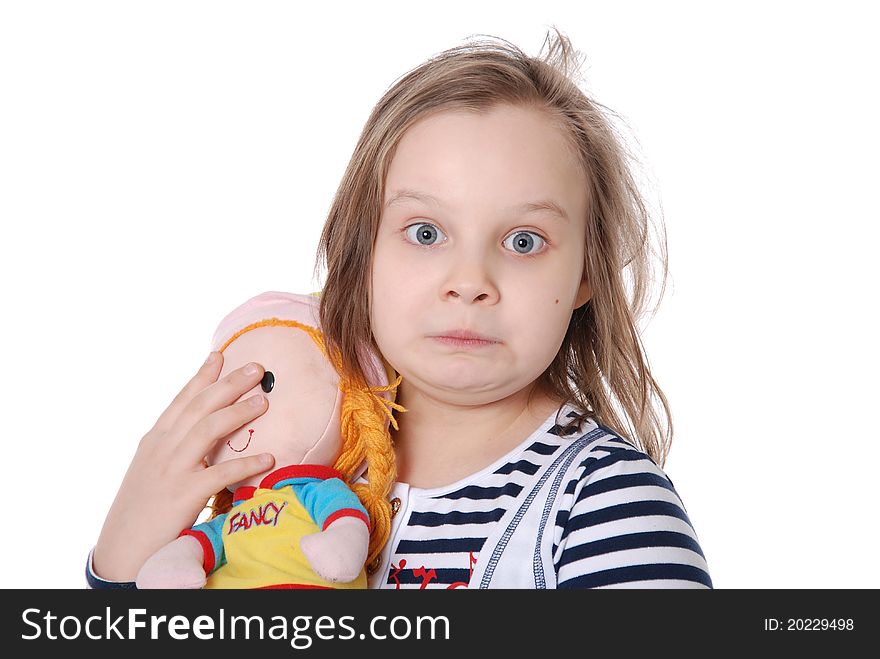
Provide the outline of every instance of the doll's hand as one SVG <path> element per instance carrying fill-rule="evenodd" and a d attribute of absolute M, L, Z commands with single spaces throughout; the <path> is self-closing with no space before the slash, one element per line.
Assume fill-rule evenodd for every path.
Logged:
<path fill-rule="evenodd" d="M 202 548 L 198 540 L 190 536 L 182 536 L 159 550 L 146 561 L 137 574 L 136 583 L 138 589 L 200 589 L 206 584 L 206 577 L 203 565 L 204 557 Z"/>
<path fill-rule="evenodd" d="M 369 544 L 369 532 L 365 523 L 360 519 L 352 517 L 342 517 L 331 524 L 321 532 L 301 537 L 300 546 L 312 569 L 321 577 L 327 581 L 337 583 L 347 583 L 355 580 L 364 568 Z"/>
<path fill-rule="evenodd" d="M 93 555 L 93 568 L 98 576 L 112 581 L 131 581 L 148 557 L 176 538 L 182 529 L 191 527 L 211 496 L 227 486 L 268 470 L 273 464 L 273 456 L 266 454 L 237 458 L 207 468 L 204 458 L 217 441 L 265 412 L 268 404 L 264 397 L 259 405 L 251 406 L 246 399 L 235 403 L 242 395 L 259 386 L 264 370 L 260 365 L 254 373 L 246 373 L 244 367 L 231 372 L 218 381 L 223 362 L 222 353 L 216 352 L 212 363 L 205 363 L 159 418 L 154 426 L 141 440 L 105 521 Z"/>

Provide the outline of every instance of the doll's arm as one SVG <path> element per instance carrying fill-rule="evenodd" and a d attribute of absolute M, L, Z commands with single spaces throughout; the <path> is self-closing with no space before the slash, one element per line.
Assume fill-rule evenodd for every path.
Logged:
<path fill-rule="evenodd" d="M 138 573 L 136 583 L 139 589 L 161 588 L 192 589 L 202 588 L 205 584 L 207 576 L 219 567 L 226 561 L 220 534 L 226 514 L 217 517 L 210 521 L 183 531 L 177 539 L 166 545 L 149 557 Z"/>
<path fill-rule="evenodd" d="M 321 532 L 302 537 L 299 542 L 303 553 L 314 571 L 327 581 L 347 583 L 355 580 L 363 570 L 369 544 L 369 518 L 357 495 L 337 477 L 328 480 L 311 482 L 296 488 L 298 497 L 317 524 L 322 528 Z"/>

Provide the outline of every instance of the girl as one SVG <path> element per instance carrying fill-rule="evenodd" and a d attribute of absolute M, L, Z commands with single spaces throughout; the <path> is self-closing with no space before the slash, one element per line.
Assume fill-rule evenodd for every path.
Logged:
<path fill-rule="evenodd" d="M 393 432 L 398 474 L 391 496 L 392 531 L 381 555 L 367 567 L 371 588 L 545 587 L 712 587 L 706 561 L 680 498 L 663 470 L 672 432 L 669 407 L 648 368 L 636 326 L 649 289 L 648 218 L 621 142 L 598 104 L 585 96 L 569 75 L 577 67 L 569 40 L 557 32 L 544 57 L 531 58 L 510 43 L 477 42 L 445 51 L 404 76 L 379 100 L 366 124 L 334 200 L 319 243 L 319 260 L 328 268 L 320 310 L 326 345 L 340 351 L 346 371 L 363 378 L 359 355 L 372 346 L 402 378 L 397 401 L 404 409 Z M 238 401 L 260 381 L 262 370 L 234 372 L 219 382 L 220 356 L 214 355 L 177 397 L 142 441 L 107 518 L 86 573 L 91 586 L 128 586 L 145 557 L 191 524 L 213 491 L 267 468 L 272 456 L 244 458 L 213 467 L 179 455 L 203 455 L 214 442 L 262 413 Z M 175 515 L 154 519 L 156 510 L 176 510 Z"/>

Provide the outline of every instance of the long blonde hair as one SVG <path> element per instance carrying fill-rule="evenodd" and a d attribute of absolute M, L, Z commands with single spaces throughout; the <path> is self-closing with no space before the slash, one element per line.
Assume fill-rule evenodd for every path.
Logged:
<path fill-rule="evenodd" d="M 651 374 L 636 323 L 646 309 L 653 283 L 650 213 L 636 180 L 633 157 L 612 121 L 613 112 L 587 96 L 576 83 L 580 62 L 568 38 L 554 28 L 555 36 L 548 32 L 541 55 L 532 58 L 510 42 L 496 38 L 478 39 L 440 53 L 398 79 L 376 104 L 363 129 L 334 198 L 320 238 L 315 272 L 323 265 L 328 269 L 319 307 L 326 342 L 339 350 L 347 372 L 360 373 L 359 356 L 367 349 L 378 350 L 370 325 L 369 280 L 373 249 L 380 221 L 386 174 L 400 139 L 415 122 L 446 109 L 484 113 L 502 103 L 543 111 L 567 137 L 585 172 L 590 204 L 586 220 L 584 272 L 592 291 L 592 299 L 574 311 L 558 355 L 538 380 L 538 388 L 561 403 L 556 420 L 567 402 L 632 442 L 663 466 L 672 440 L 672 421 L 668 402 Z M 659 238 L 661 298 L 667 275 L 665 230 L 660 225 Z"/>

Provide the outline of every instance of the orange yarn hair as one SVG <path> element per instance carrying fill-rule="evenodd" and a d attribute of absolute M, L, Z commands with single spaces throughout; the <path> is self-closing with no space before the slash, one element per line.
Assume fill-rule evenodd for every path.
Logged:
<path fill-rule="evenodd" d="M 396 475 L 395 457 L 388 424 L 399 429 L 390 408 L 404 412 L 405 408 L 394 402 L 397 388 L 402 380 L 401 375 L 389 386 L 371 388 L 342 372 L 342 360 L 336 352 L 328 357 L 321 330 L 293 320 L 270 318 L 250 324 L 238 331 L 219 348 L 221 352 L 233 341 L 246 332 L 265 326 L 285 326 L 301 329 L 309 335 L 321 351 L 331 362 L 340 376 L 339 388 L 343 393 L 340 424 L 342 442 L 341 451 L 333 466 L 342 474 L 369 514 L 371 525 L 370 539 L 366 565 L 371 564 L 380 553 L 390 535 L 391 511 L 388 497 Z M 211 519 L 231 509 L 233 493 L 224 488 L 210 500 Z M 350 483 L 364 462 L 368 465 L 369 481 L 365 484 Z M 377 394 L 389 391 L 391 400 Z"/>

